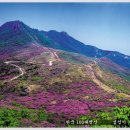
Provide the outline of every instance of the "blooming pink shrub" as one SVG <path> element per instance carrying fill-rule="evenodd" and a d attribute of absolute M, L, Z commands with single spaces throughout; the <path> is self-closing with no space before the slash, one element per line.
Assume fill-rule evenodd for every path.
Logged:
<path fill-rule="evenodd" d="M 45 112 L 53 113 L 59 115 L 64 115 L 65 118 L 75 118 L 80 116 L 81 115 L 85 115 L 91 113 L 94 109 L 94 111 L 102 109 L 109 107 L 119 106 L 123 106 L 123 103 L 119 101 L 115 102 L 109 99 L 114 99 L 116 95 L 112 94 L 106 93 L 100 88 L 93 83 L 86 81 L 82 81 L 80 82 L 74 83 L 62 89 L 67 91 L 65 92 L 67 93 L 57 93 L 57 90 L 55 93 L 54 89 L 52 92 L 51 88 L 47 91 L 46 92 L 44 91 L 35 93 L 31 96 L 20 96 L 17 94 L 13 93 L 9 93 L 4 96 L 6 97 L 4 101 L 0 101 L 0 105 L 13 105 L 12 102 L 14 101 L 18 102 L 17 103 L 32 109 L 43 109 L 47 111 Z"/>

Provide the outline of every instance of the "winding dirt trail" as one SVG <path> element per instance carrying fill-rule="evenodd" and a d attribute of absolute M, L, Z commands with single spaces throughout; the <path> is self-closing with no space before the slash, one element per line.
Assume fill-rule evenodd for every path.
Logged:
<path fill-rule="evenodd" d="M 96 65 L 98 65 L 94 62 L 93 64 L 91 63 L 85 66 L 88 68 L 89 68 L 90 72 L 90 75 L 89 75 L 94 82 L 95 83 L 101 88 L 105 91 L 109 93 L 113 93 L 117 95 L 117 96 L 124 97 L 130 99 L 130 95 L 123 93 L 117 93 L 117 91 L 111 88 L 103 83 L 97 78 L 95 73 L 99 73 L 100 77 L 102 76 L 100 69 L 98 72 L 96 72 L 94 71 L 93 66 Z"/>
<path fill-rule="evenodd" d="M 21 61 L 7 61 L 3 63 L 5 63 L 5 64 L 13 66 L 17 68 L 20 72 L 20 74 L 8 80 L 7 80 L 3 82 L 9 82 L 19 78 L 21 76 L 25 74 L 25 70 L 19 66 L 14 63 L 18 63 Z M 53 59 L 49 61 L 49 66 L 52 66 L 54 61 L 57 60 L 61 61 L 60 60 L 60 59 L 58 55 L 57 56 L 57 52 L 54 52 L 50 50 L 51 55 L 51 59 Z M 27 63 L 33 63 L 31 62 L 24 62 Z"/>
<path fill-rule="evenodd" d="M 90 69 L 91 73 L 91 77 L 94 82 L 99 86 L 106 91 L 110 93 L 114 93 L 117 92 L 106 85 L 104 84 L 99 80 L 97 78 L 95 75 L 95 71 L 94 73 L 92 66 L 93 67 L 94 64 L 89 64 L 86 66 Z"/>
<path fill-rule="evenodd" d="M 61 61 L 61 60 L 57 54 L 57 52 L 54 52 L 50 49 L 49 48 L 51 55 L 51 60 L 49 62 L 49 66 L 52 66 L 54 61 L 57 60 L 57 61 Z"/>
<path fill-rule="evenodd" d="M 18 68 L 18 69 L 20 72 L 20 74 L 6 81 L 9 82 L 19 78 L 21 76 L 25 74 L 25 70 L 17 65 L 13 63 L 18 63 L 20 61 L 7 61 L 3 63 L 5 63 L 5 64 L 13 66 L 17 68 Z"/>

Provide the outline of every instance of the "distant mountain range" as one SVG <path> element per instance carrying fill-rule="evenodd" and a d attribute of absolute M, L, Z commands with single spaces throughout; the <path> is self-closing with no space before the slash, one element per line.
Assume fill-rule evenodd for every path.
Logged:
<path fill-rule="evenodd" d="M 2 51 L 7 49 L 5 48 L 13 48 L 12 51 L 15 50 L 15 51 L 17 50 L 12 47 L 18 46 L 21 47 L 25 45 L 27 45 L 31 43 L 38 43 L 46 47 L 62 50 L 70 52 L 78 53 L 84 55 L 88 57 L 96 58 L 98 59 L 105 58 L 109 59 L 115 63 L 123 67 L 130 68 L 130 56 L 122 54 L 122 53 L 114 51 L 103 50 L 99 49 L 96 47 L 88 45 L 86 45 L 70 36 L 65 32 L 58 32 L 54 30 L 48 31 L 49 32 L 44 31 L 40 31 L 36 29 L 33 29 L 26 25 L 22 22 L 17 20 L 18 21 L 13 21 L 7 22 L 0 27 L 0 52 L 4 52 Z"/>

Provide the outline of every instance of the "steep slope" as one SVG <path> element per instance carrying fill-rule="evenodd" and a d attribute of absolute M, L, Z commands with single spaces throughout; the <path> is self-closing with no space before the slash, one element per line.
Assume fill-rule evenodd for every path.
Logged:
<path fill-rule="evenodd" d="M 117 64 L 125 67 L 130 68 L 130 56 L 125 55 L 118 52 L 111 52 L 110 54 L 105 56 L 106 58 L 110 59 Z"/>
<path fill-rule="evenodd" d="M 88 57 L 97 58 L 103 58 L 101 57 L 107 58 L 119 65 L 123 67 L 130 68 L 130 56 L 125 55 L 118 52 L 112 51 L 108 51 L 99 49 L 93 46 L 83 44 L 83 43 L 77 40 L 76 40 L 70 36 L 65 32 L 59 32 L 52 30 L 47 32 L 43 31 L 40 31 L 36 29 L 33 29 L 23 23 L 24 22 L 18 21 L 12 21 L 6 23 L 0 27 L 0 55 L 4 57 L 5 57 L 9 54 L 7 53 L 12 53 L 15 51 L 19 50 L 24 46 L 31 43 L 38 43 L 46 47 L 63 50 L 65 51 L 78 53 L 84 55 Z"/>
<path fill-rule="evenodd" d="M 98 60 L 98 65 L 102 67 L 103 70 L 105 70 L 109 71 L 114 74 L 117 74 L 121 77 L 129 81 L 130 81 L 130 70 L 126 68 L 124 68 L 113 62 L 109 59 L 107 58 L 100 58 L 100 60 Z"/>
<path fill-rule="evenodd" d="M 50 31 L 45 33 L 46 35 L 52 39 L 52 40 L 56 42 L 59 47 L 60 45 L 59 49 L 65 50 L 68 51 L 82 54 L 89 57 L 100 58 L 105 57 L 111 60 L 117 64 L 118 64 L 124 67 L 130 68 L 130 56 L 125 55 L 115 51 L 111 51 L 103 50 L 97 48 L 93 46 L 83 44 L 83 43 L 77 40 L 76 40 L 70 36 L 65 32 L 59 32 L 52 30 Z"/>
<path fill-rule="evenodd" d="M 7 46 L 11 44 L 17 44 L 19 45 L 27 43 L 34 41 L 35 41 L 35 33 L 34 35 L 33 30 L 22 22 L 20 21 L 10 21 L 12 22 L 8 22 L 4 24 L 0 27 L 0 46 L 2 47 Z"/>
<path fill-rule="evenodd" d="M 96 50 L 98 48 L 91 46 L 87 45 L 87 46 L 84 44 L 76 40 L 70 36 L 65 32 L 56 32 L 58 31 L 51 30 L 51 31 L 44 33 L 49 37 L 58 44 L 56 45 L 60 47 L 59 49 L 61 49 L 67 51 L 78 53 L 83 54 L 88 56 L 93 57 L 95 56 Z"/>

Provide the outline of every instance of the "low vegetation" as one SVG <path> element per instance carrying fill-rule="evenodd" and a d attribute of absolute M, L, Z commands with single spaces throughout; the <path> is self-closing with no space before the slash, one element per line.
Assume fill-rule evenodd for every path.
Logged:
<path fill-rule="evenodd" d="M 98 128 L 98 127 L 101 128 L 103 127 L 108 128 L 129 128 L 130 126 L 130 107 L 125 106 L 123 107 L 115 107 L 111 109 L 98 111 L 93 114 L 94 115 L 95 113 L 95 116 L 88 115 L 84 115 L 77 119 L 72 122 L 72 120 L 66 125 L 69 127 L 86 127 L 84 126 Z"/>
<path fill-rule="evenodd" d="M 39 124 L 39 126 L 41 125 L 42 127 L 42 123 L 41 122 L 47 121 L 49 119 L 49 115 L 44 112 L 44 110 L 36 110 L 21 108 L 23 109 L 7 108 L 1 108 L 0 111 L 0 127 L 22 127 L 20 126 L 24 127 L 22 126 L 27 127 L 27 126 L 30 127 L 28 126 L 32 127 L 34 125 L 35 127 L 35 124 Z"/>

